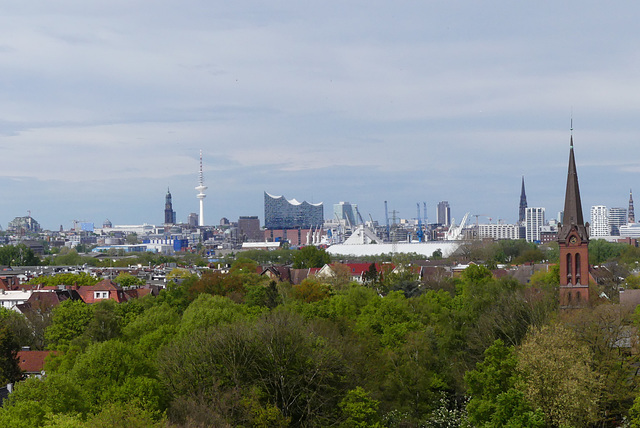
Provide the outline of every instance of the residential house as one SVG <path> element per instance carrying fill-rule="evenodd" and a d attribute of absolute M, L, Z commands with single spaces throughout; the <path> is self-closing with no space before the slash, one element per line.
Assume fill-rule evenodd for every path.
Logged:
<path fill-rule="evenodd" d="M 44 368 L 46 357 L 50 355 L 56 355 L 58 351 L 45 351 L 23 350 L 18 352 L 17 356 L 19 361 L 20 369 L 24 372 L 24 376 L 29 377 L 35 377 L 40 378 L 45 375 Z"/>
<path fill-rule="evenodd" d="M 129 300 L 129 296 L 122 290 L 122 288 L 114 283 L 109 279 L 105 279 L 92 286 L 79 286 L 77 291 L 83 301 L 89 304 L 96 303 L 102 300 L 113 300 L 119 303 Z"/>

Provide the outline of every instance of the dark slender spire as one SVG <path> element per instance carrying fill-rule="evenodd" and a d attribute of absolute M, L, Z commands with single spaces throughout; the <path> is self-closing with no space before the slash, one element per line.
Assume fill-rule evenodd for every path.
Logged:
<path fill-rule="evenodd" d="M 526 212 L 527 204 L 526 194 L 525 191 L 524 176 L 522 176 L 522 180 L 521 191 L 519 209 L 519 222 L 521 223 L 525 221 Z"/>
<path fill-rule="evenodd" d="M 632 194 L 632 190 L 630 189 L 629 205 L 628 212 L 628 223 L 635 223 L 634 205 L 633 202 Z"/>
<path fill-rule="evenodd" d="M 565 196 L 564 215 L 563 225 L 569 226 L 573 224 L 578 225 L 584 225 L 583 215 L 576 167 L 575 162 L 573 142 L 573 138 L 571 135 L 570 144 L 570 153 L 568 171 L 567 183 Z"/>

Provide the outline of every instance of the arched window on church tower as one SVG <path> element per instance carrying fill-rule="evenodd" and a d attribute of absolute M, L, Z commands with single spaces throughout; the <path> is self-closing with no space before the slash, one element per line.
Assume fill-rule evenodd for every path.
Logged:
<path fill-rule="evenodd" d="M 570 253 L 566 255 L 567 259 L 566 261 L 567 271 L 567 284 L 572 284 L 572 258 Z"/>
<path fill-rule="evenodd" d="M 575 271 L 576 283 L 580 284 L 580 276 L 581 268 L 580 266 L 581 258 L 579 253 L 576 253 L 575 256 L 575 265 L 576 263 Z"/>

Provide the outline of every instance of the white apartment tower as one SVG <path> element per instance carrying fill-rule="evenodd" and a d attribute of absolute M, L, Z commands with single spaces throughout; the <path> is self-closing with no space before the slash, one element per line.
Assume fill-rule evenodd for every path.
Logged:
<path fill-rule="evenodd" d="M 590 236 L 595 238 L 609 236 L 610 234 L 609 214 L 606 206 L 603 205 L 591 206 L 591 213 Z"/>
<path fill-rule="evenodd" d="M 528 242 L 541 241 L 541 228 L 545 223 L 545 208 L 539 207 L 527 207 L 525 215 L 525 231 L 526 239 Z"/>
<path fill-rule="evenodd" d="M 503 239 L 514 240 L 524 238 L 523 234 L 524 228 L 519 224 L 478 224 L 478 238 L 481 239 L 489 238 L 501 240 Z"/>

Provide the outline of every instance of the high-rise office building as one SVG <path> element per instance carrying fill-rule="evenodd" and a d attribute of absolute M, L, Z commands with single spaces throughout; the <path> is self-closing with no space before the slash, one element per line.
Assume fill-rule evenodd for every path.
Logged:
<path fill-rule="evenodd" d="M 602 237 L 610 235 L 610 229 L 608 211 L 606 206 L 603 205 L 591 206 L 590 216 L 591 214 L 590 235 L 593 237 Z"/>
<path fill-rule="evenodd" d="M 191 227 L 194 228 L 198 226 L 198 214 L 194 213 L 190 213 L 188 216 L 187 224 Z"/>
<path fill-rule="evenodd" d="M 248 241 L 252 242 L 263 241 L 264 239 L 264 235 L 260 228 L 260 222 L 257 216 L 240 216 L 238 220 L 238 226 L 239 236 L 242 242 Z"/>
<path fill-rule="evenodd" d="M 324 221 L 323 204 L 319 203 L 314 204 L 306 202 L 299 202 L 295 199 L 287 200 L 282 196 L 273 196 L 264 191 L 265 229 L 299 229 L 317 228 L 323 226 Z"/>
<path fill-rule="evenodd" d="M 525 234 L 527 242 L 535 242 L 541 240 L 541 228 L 545 223 L 545 208 L 539 207 L 527 207 L 525 213 Z"/>
<path fill-rule="evenodd" d="M 338 204 L 334 204 L 334 219 L 341 221 L 346 221 L 347 226 L 354 227 L 359 224 L 358 219 L 358 213 L 356 204 L 352 204 L 348 202 L 341 202 Z"/>
<path fill-rule="evenodd" d="M 627 224 L 627 209 L 620 207 L 614 207 L 609 210 L 609 216 L 610 234 L 613 236 L 620 236 L 620 226 Z"/>
<path fill-rule="evenodd" d="M 450 208 L 448 201 L 440 201 L 437 206 L 437 223 L 448 227 L 451 223 L 451 219 Z"/>

